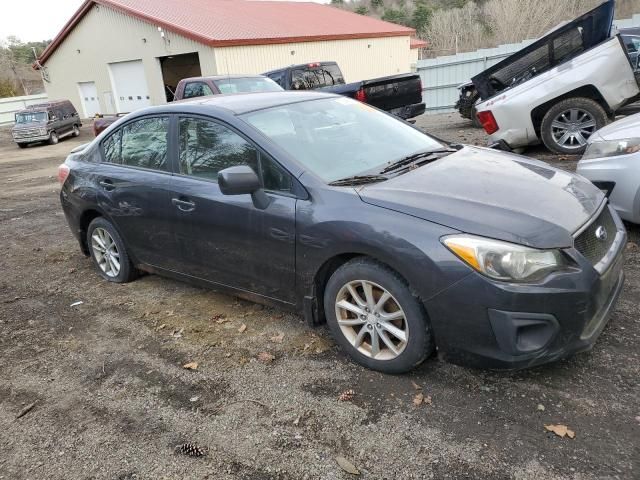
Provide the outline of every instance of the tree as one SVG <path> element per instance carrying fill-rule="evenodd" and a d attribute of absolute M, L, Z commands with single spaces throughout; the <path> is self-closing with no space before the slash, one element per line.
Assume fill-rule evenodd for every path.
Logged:
<path fill-rule="evenodd" d="M 11 97 L 16 96 L 17 94 L 14 83 L 7 79 L 0 79 L 0 98 Z"/>
<path fill-rule="evenodd" d="M 331 0 L 331 5 L 335 5 L 340 6 L 344 5 L 344 0 Z"/>
<path fill-rule="evenodd" d="M 375 9 L 379 8 L 383 6 L 383 0 L 370 0 L 370 2 L 371 6 Z"/>
<path fill-rule="evenodd" d="M 14 36 L 9 36 L 4 40 L 0 40 L 0 97 L 5 96 L 28 95 L 34 93 L 38 93 L 43 91 L 43 86 L 40 73 L 33 70 L 32 65 L 35 60 L 33 49 L 36 48 L 36 54 L 40 54 L 49 42 L 23 42 Z"/>
<path fill-rule="evenodd" d="M 433 15 L 433 10 L 426 4 L 425 0 L 417 0 L 412 16 L 411 21 L 411 26 L 416 29 L 417 35 L 423 36 L 427 31 L 429 27 L 431 19 Z"/>
<path fill-rule="evenodd" d="M 385 9 L 382 16 L 382 20 L 402 25 L 409 26 L 410 20 L 406 10 L 403 8 L 400 7 L 396 8 L 389 8 Z"/>
<path fill-rule="evenodd" d="M 367 15 L 369 12 L 368 8 L 366 6 L 362 5 L 360 6 L 359 6 L 355 9 L 355 13 L 362 15 Z"/>

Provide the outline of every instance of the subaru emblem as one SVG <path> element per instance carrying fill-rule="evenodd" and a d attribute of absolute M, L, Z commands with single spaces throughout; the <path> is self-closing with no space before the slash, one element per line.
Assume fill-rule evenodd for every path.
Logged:
<path fill-rule="evenodd" d="M 606 230 L 603 226 L 598 226 L 595 232 L 595 235 L 598 240 L 602 241 L 606 241 L 608 237 L 608 234 Z"/>

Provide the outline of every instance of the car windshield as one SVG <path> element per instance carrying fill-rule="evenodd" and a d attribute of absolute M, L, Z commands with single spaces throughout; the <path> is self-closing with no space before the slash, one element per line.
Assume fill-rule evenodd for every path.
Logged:
<path fill-rule="evenodd" d="M 231 93 L 271 92 L 280 91 L 284 90 L 279 85 L 269 78 L 255 77 L 249 77 L 245 78 L 229 78 L 217 80 L 214 82 L 222 94 Z"/>
<path fill-rule="evenodd" d="M 26 113 L 22 113 L 16 114 L 16 124 L 23 124 L 39 122 L 45 122 L 48 120 L 48 116 L 47 112 L 30 112 Z"/>
<path fill-rule="evenodd" d="M 245 114 L 244 119 L 263 133 L 307 168 L 328 183 L 349 177 L 373 172 L 377 173 L 391 163 L 419 152 L 435 151 L 445 148 L 443 144 L 412 127 L 363 103 L 347 98 L 326 98 L 284 105 Z"/>

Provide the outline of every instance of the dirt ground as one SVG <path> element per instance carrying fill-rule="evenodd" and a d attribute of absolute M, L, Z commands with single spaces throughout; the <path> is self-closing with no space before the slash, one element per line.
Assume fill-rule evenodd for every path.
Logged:
<path fill-rule="evenodd" d="M 640 318 L 640 251 L 637 246 L 640 228 L 630 226 L 626 287 L 613 317 L 592 351 L 545 367 L 514 373 L 484 371 L 450 365 L 432 358 L 408 376 L 387 376 L 358 367 L 336 349 L 325 327 L 311 328 L 299 316 L 151 275 L 124 286 L 102 282 L 82 253 L 66 224 L 59 205 L 56 169 L 72 147 L 91 139 L 90 129 L 84 126 L 81 138 L 62 141 L 56 146 L 34 146 L 21 151 L 12 143 L 7 130 L 0 130 L 0 479 L 351 479 L 335 460 L 343 456 L 359 470 L 361 479 L 640 479 Z M 482 145 L 485 136 L 454 114 L 419 118 L 419 125 L 444 138 Z M 206 457 L 192 458 L 174 452 L 175 446 L 189 441 L 210 449 Z M 527 153 L 568 169 L 574 168 L 576 159 L 559 159 L 537 148 Z M 563 424 L 575 432 L 574 440 L 545 431 L 544 424 Z M 416 407 L 412 399 L 420 392 L 432 400 Z M 266 364 L 257 359 L 262 351 L 276 358 Z M 353 399 L 340 402 L 339 395 L 353 389 Z M 198 362 L 196 371 L 182 368 L 189 362 Z M 18 419 L 19 414 L 35 402 L 33 408 Z"/>

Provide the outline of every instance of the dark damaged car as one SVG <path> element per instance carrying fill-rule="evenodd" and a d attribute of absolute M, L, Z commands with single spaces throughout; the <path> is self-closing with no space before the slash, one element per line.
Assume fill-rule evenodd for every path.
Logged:
<path fill-rule="evenodd" d="M 623 284 L 624 227 L 602 192 L 583 178 L 532 160 L 499 151 L 444 143 L 379 110 L 345 97 L 307 92 L 223 96 L 141 110 L 108 129 L 86 147 L 72 153 L 60 169 L 62 208 L 82 251 L 92 259 L 98 273 L 107 281 L 126 282 L 146 271 L 232 292 L 236 295 L 298 311 L 312 324 L 327 322 L 337 343 L 358 363 L 385 372 L 406 372 L 437 351 L 443 359 L 480 367 L 521 368 L 549 362 L 590 348 L 605 326 Z"/>

